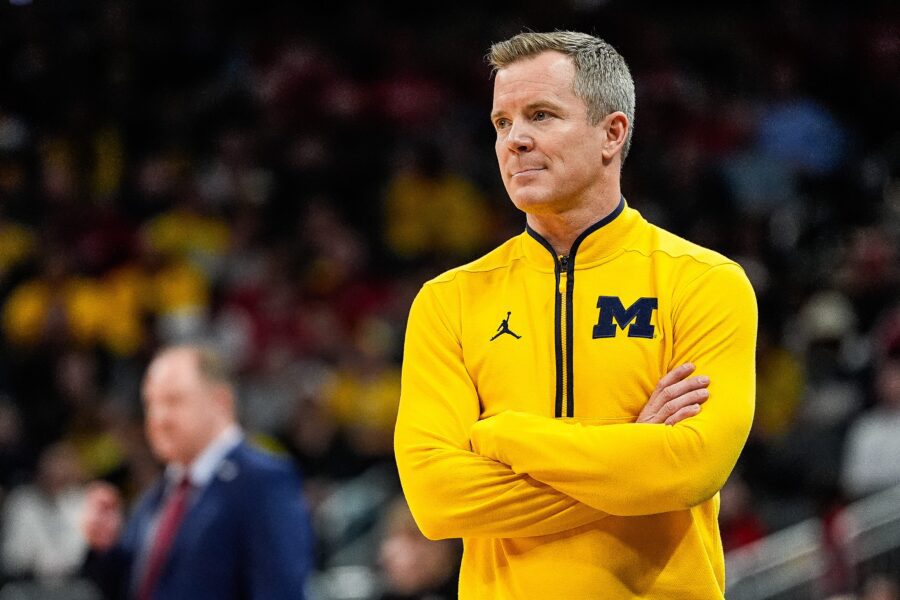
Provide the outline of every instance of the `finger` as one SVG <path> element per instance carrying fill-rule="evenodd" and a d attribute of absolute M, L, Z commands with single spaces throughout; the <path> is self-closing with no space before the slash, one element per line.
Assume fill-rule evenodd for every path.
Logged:
<path fill-rule="evenodd" d="M 696 368 L 694 364 L 690 362 L 688 362 L 674 368 L 661 378 L 658 383 L 656 390 L 659 391 L 671 385 L 688 377 Z"/>
<path fill-rule="evenodd" d="M 660 379 L 656 387 L 648 400 L 642 413 L 656 414 L 666 402 L 674 398 L 676 396 L 666 395 L 666 389 L 672 385 L 682 380 L 687 377 L 694 371 L 695 367 L 692 363 L 688 362 L 681 365 L 670 371 Z"/>
<path fill-rule="evenodd" d="M 701 409 L 700 404 L 690 404 L 690 405 L 683 407 L 665 420 L 665 425 L 674 425 L 688 418 L 695 416 L 700 413 Z"/>
<path fill-rule="evenodd" d="M 663 388 L 657 387 L 647 404 L 647 409 L 653 413 L 659 412 L 665 404 L 691 391 L 709 385 L 709 379 L 706 375 L 693 378 L 686 378 L 695 369 L 694 365 L 690 363 L 686 363 L 683 367 L 672 371 L 659 381 L 671 380 L 668 375 L 676 374 L 680 374 L 684 376 Z"/>
<path fill-rule="evenodd" d="M 710 377 L 703 375 L 699 376 L 688 378 L 673 384 L 661 391 L 660 396 L 665 398 L 667 402 L 685 395 L 696 390 L 707 388 L 710 383 Z"/>
<path fill-rule="evenodd" d="M 680 395 L 665 403 L 654 417 L 653 422 L 658 423 L 663 422 L 687 406 L 695 404 L 701 404 L 707 400 L 709 396 L 709 391 L 705 388 L 701 388 L 692 390 Z"/>

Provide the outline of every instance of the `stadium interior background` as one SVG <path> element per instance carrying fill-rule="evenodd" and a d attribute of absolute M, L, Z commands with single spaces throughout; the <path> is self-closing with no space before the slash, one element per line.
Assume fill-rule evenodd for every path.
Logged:
<path fill-rule="evenodd" d="M 45 597 L 76 598 L 80 560 L 84 550 L 72 525 L 86 480 L 112 480 L 131 499 L 160 472 L 142 439 L 139 381 L 149 356 L 162 344 L 191 339 L 211 340 L 222 348 L 239 374 L 242 422 L 257 443 L 291 457 L 302 468 L 319 538 L 314 595 L 325 598 L 449 597 L 458 544 L 420 538 L 401 501 L 391 450 L 405 317 L 421 282 L 482 253 L 523 230 L 523 218 L 509 203 L 497 172 L 489 117 L 492 81 L 483 57 L 489 44 L 520 31 L 569 28 L 595 33 L 613 43 L 631 66 L 638 90 L 634 147 L 625 165 L 623 187 L 627 200 L 653 222 L 740 261 L 755 286 L 760 308 L 757 411 L 751 438 L 722 495 L 721 527 L 727 552 L 807 518 L 818 518 L 834 536 L 847 503 L 899 483 L 900 432 L 900 6 L 891 2 L 652 3 L 611 0 L 421 3 L 406 8 L 383 2 L 261 3 L 204 0 L 124 1 L 3 0 L 0 10 L 0 479 L 3 599 L 37 581 Z M 823 594 L 864 594 L 873 586 L 837 559 L 824 576 Z M 898 584 L 900 562 L 881 574 Z"/>

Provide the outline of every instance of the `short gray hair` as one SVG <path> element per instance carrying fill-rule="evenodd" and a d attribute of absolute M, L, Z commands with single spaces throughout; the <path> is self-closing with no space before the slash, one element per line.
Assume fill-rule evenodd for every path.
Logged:
<path fill-rule="evenodd" d="M 567 31 L 545 32 L 524 32 L 492 45 L 487 56 L 488 61 L 495 71 L 522 59 L 535 56 L 546 51 L 556 51 L 571 57 L 575 66 L 574 93 L 586 103 L 589 124 L 595 125 L 612 112 L 622 111 L 629 119 L 629 127 L 622 153 L 623 162 L 630 150 L 635 116 L 635 93 L 633 80 L 624 58 L 609 44 L 600 38 L 579 32 Z"/>
<path fill-rule="evenodd" d="M 196 348 L 198 359 L 198 369 L 201 375 L 209 381 L 218 384 L 226 386 L 234 391 L 235 385 L 233 375 L 229 366 L 219 351 L 211 345 L 201 344 L 197 344 Z"/>
<path fill-rule="evenodd" d="M 161 357 L 174 352 L 186 352 L 196 359 L 196 368 L 198 373 L 206 382 L 224 386 L 235 392 L 234 376 L 227 362 L 219 351 L 212 344 L 202 343 L 177 343 L 160 348 L 154 355 L 151 364 Z"/>

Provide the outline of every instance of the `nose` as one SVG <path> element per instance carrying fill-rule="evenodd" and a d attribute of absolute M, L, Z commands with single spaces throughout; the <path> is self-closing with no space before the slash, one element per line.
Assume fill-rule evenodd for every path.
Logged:
<path fill-rule="evenodd" d="M 520 121 L 515 123 L 511 126 L 509 134 L 506 141 L 508 149 L 516 153 L 525 153 L 531 151 L 534 146 L 534 139 L 527 126 Z"/>

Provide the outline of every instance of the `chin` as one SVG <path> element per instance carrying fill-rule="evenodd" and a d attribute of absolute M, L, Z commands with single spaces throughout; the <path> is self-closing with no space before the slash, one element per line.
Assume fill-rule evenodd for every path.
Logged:
<path fill-rule="evenodd" d="M 175 450 L 171 445 L 159 442 L 156 442 L 151 445 L 154 456 L 160 461 L 164 463 L 168 463 L 176 461 L 176 454 Z"/>
<path fill-rule="evenodd" d="M 538 194 L 527 192 L 521 192 L 509 195 L 513 203 L 519 210 L 526 213 L 537 214 L 552 212 L 553 201 L 542 194 Z"/>

